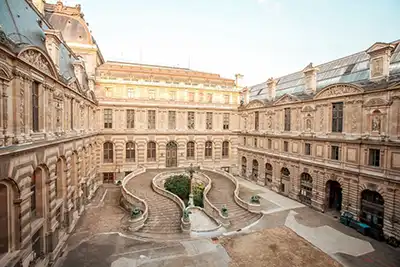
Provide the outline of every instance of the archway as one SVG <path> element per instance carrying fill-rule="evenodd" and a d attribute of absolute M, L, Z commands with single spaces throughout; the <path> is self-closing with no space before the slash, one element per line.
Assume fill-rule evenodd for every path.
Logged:
<path fill-rule="evenodd" d="M 168 143 L 166 147 L 166 167 L 177 167 L 177 145 L 176 143 L 171 141 L 171 142 Z"/>
<path fill-rule="evenodd" d="M 301 201 L 306 204 L 311 205 L 312 194 L 313 180 L 310 174 L 308 173 L 302 173 L 300 179 L 300 192 L 299 197 L 300 201 Z"/>
<path fill-rule="evenodd" d="M 252 162 L 252 180 L 257 181 L 258 177 L 258 161 L 254 159 Z"/>
<path fill-rule="evenodd" d="M 246 157 L 242 157 L 242 168 L 241 175 L 246 178 L 247 168 L 247 161 Z"/>
<path fill-rule="evenodd" d="M 360 221 L 367 224 L 372 228 L 380 230 L 383 228 L 384 222 L 384 200 L 382 196 L 378 192 L 366 189 L 361 194 Z"/>
<path fill-rule="evenodd" d="M 273 169 L 271 164 L 267 163 L 265 165 L 265 185 L 271 185 L 272 181 L 272 177 Z"/>
<path fill-rule="evenodd" d="M 280 182 L 279 191 L 280 192 L 286 195 L 288 195 L 289 191 L 290 177 L 290 171 L 285 167 L 284 166 L 281 170 Z"/>
<path fill-rule="evenodd" d="M 328 180 L 326 184 L 326 189 L 327 203 L 326 203 L 328 210 L 335 211 L 341 211 L 342 207 L 342 190 L 341 186 L 338 181 Z"/>
<path fill-rule="evenodd" d="M 7 253 L 9 250 L 9 234 L 10 236 L 9 214 L 8 205 L 9 207 L 8 194 L 8 189 L 6 185 L 0 183 L 0 230 L 1 228 L 0 235 L 0 255 Z"/>

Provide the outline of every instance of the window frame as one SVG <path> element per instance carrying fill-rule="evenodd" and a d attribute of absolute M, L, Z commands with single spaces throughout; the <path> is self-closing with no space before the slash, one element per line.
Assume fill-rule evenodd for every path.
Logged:
<path fill-rule="evenodd" d="M 340 146 L 336 145 L 331 145 L 331 153 L 330 158 L 331 160 L 335 160 L 339 161 L 340 159 Z"/>
<path fill-rule="evenodd" d="M 103 109 L 103 119 L 104 125 L 103 125 L 105 129 L 112 129 L 113 125 L 112 120 L 113 114 L 113 110 L 108 108 L 107 109 Z"/>
<path fill-rule="evenodd" d="M 310 156 L 311 154 L 311 143 L 305 143 L 304 146 L 305 144 L 304 149 L 304 154 Z"/>
<path fill-rule="evenodd" d="M 136 157 L 135 144 L 135 143 L 131 141 L 130 141 L 126 143 L 125 148 L 125 161 L 128 162 L 135 162 L 136 160 L 135 155 Z"/>
<path fill-rule="evenodd" d="M 157 144 L 153 141 L 151 141 L 147 143 L 147 161 L 150 162 L 155 162 L 157 159 Z M 150 145 L 154 145 L 154 147 L 150 147 Z"/>
<path fill-rule="evenodd" d="M 212 151 L 213 153 L 212 149 L 213 151 L 212 147 L 213 149 L 212 145 L 212 141 L 206 141 L 205 144 L 205 153 L 204 155 L 205 159 L 212 159 Z"/>
<path fill-rule="evenodd" d="M 230 114 L 228 113 L 224 113 L 223 116 L 223 130 L 229 130 L 229 128 Z"/>
<path fill-rule="evenodd" d="M 332 103 L 332 112 L 331 117 L 332 115 L 332 119 L 331 121 L 332 125 L 331 129 L 333 133 L 342 133 L 343 131 L 343 120 L 344 116 L 343 109 L 344 111 L 344 106 L 343 102 L 336 102 Z"/>
<path fill-rule="evenodd" d="M 149 130 L 155 130 L 156 128 L 156 110 L 147 110 L 147 118 L 148 120 L 147 125 Z"/>
<path fill-rule="evenodd" d="M 222 158 L 229 158 L 229 141 L 223 141 L 222 146 Z"/>
<path fill-rule="evenodd" d="M 284 108 L 284 131 L 291 131 L 291 108 Z"/>
<path fill-rule="evenodd" d="M 176 128 L 176 111 L 172 110 L 169 110 L 168 113 L 168 129 L 171 130 L 175 130 Z"/>
<path fill-rule="evenodd" d="M 211 112 L 206 112 L 206 130 L 212 130 L 213 128 L 213 113 Z"/>
<path fill-rule="evenodd" d="M 368 153 L 368 165 L 374 167 L 381 167 L 381 160 L 380 156 L 381 152 L 380 149 L 373 148 L 369 148 Z"/>
<path fill-rule="evenodd" d="M 112 142 L 108 141 L 107 141 L 103 143 L 103 163 L 113 163 L 114 149 L 114 144 Z M 110 147 L 106 147 L 106 145 L 110 145 Z"/>
<path fill-rule="evenodd" d="M 129 129 L 134 129 L 135 127 L 135 110 L 133 109 L 127 109 L 126 111 L 127 127 Z"/>
<path fill-rule="evenodd" d="M 192 160 L 195 159 L 195 145 L 194 141 L 190 141 L 188 142 L 187 143 L 186 153 L 186 157 L 188 160 Z"/>
<path fill-rule="evenodd" d="M 32 85 L 32 90 L 31 94 L 32 98 L 32 131 L 35 132 L 39 132 L 39 84 L 37 81 L 33 81 L 31 87 Z"/>

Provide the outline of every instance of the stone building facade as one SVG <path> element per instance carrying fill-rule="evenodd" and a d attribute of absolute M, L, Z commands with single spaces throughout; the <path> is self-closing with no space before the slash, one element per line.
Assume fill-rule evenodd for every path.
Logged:
<path fill-rule="evenodd" d="M 94 123 L 98 107 L 93 88 L 94 69 L 103 62 L 100 52 L 95 51 L 96 59 L 92 65 L 86 64 L 84 59 L 71 49 L 64 38 L 64 30 L 55 28 L 46 18 L 44 1 L 34 1 L 37 7 L 30 1 L 15 0 L 11 1 L 0 1 L 0 9 L 2 13 L 0 20 L 0 113 L 0 255 L 0 266 L 42 266 L 46 266 L 58 256 L 68 235 L 72 231 L 84 208 L 102 181 L 97 174 L 97 157 L 99 149 L 96 140 L 98 132 Z M 75 15 L 68 16 L 71 21 L 76 17 L 80 17 L 79 27 L 88 31 L 79 11 L 79 7 L 71 8 L 63 7 L 58 3 L 58 12 L 75 10 Z M 93 45 L 92 50 L 98 50 L 97 45 Z"/>
<path fill-rule="evenodd" d="M 200 72 L 187 69 L 120 62 L 108 62 L 97 68 L 96 83 L 96 92 L 99 102 L 99 110 L 97 119 L 101 135 L 97 139 L 103 147 L 100 157 L 102 163 L 99 172 L 104 174 L 104 179 L 108 181 L 122 178 L 128 172 L 140 165 L 150 168 L 179 167 L 186 167 L 190 165 L 206 165 L 224 169 L 231 172 L 236 172 L 237 166 L 237 151 L 239 120 L 237 107 L 239 102 L 239 91 L 236 80 L 222 78 L 216 74 Z"/>
<path fill-rule="evenodd" d="M 373 228 L 378 236 L 382 230 L 388 236 L 393 236 L 400 240 L 400 46 L 398 41 L 391 43 L 376 43 L 366 51 L 314 67 L 311 63 L 302 71 L 275 79 L 271 78 L 265 83 L 244 89 L 244 97 L 248 102 L 240 107 L 240 137 L 238 152 L 241 176 L 302 202 L 320 211 L 348 211 Z"/>
<path fill-rule="evenodd" d="M 223 78 L 218 75 L 188 69 L 121 62 L 104 62 L 100 50 L 85 21 L 79 5 L 72 7 L 64 6 L 60 0 L 55 4 L 47 4 L 42 0 L 0 0 L 0 10 L 4 11 L 0 20 L 0 227 L 0 266 L 45 266 L 54 262 L 88 202 L 102 183 L 121 179 L 139 165 L 149 168 L 187 167 L 191 164 L 219 168 L 244 177 L 322 211 L 342 209 L 352 213 L 387 235 L 400 239 L 400 178 L 400 43 L 376 43 L 366 51 L 315 67 L 310 64 L 302 71 L 242 90 L 239 84 L 240 74 L 236 75 L 236 80 Z"/>

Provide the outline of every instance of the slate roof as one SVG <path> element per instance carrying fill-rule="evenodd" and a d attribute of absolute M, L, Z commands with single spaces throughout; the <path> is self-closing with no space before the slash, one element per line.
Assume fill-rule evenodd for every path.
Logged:
<path fill-rule="evenodd" d="M 0 31 L 3 31 L 7 38 L 12 41 L 14 45 L 13 48 L 14 52 L 17 53 L 27 46 L 35 46 L 41 49 L 43 53 L 48 54 L 45 44 L 45 35 L 44 30 L 45 30 L 54 28 L 44 20 L 41 27 L 38 22 L 42 19 L 39 14 L 24 0 L 2 0 L 0 3 L 0 8 L 1 12 L 0 21 L 1 26 Z M 71 78 L 75 77 L 73 63 L 76 57 L 63 42 L 60 46 L 59 74 L 62 81 L 66 84 Z"/>
<path fill-rule="evenodd" d="M 369 85 L 369 55 L 364 51 L 357 53 L 316 66 L 314 66 L 320 70 L 317 73 L 317 92 L 329 85 L 336 83 L 351 83 L 361 85 Z M 276 93 L 276 99 L 287 93 L 301 97 L 305 91 L 305 86 L 303 70 L 277 78 Z M 400 45 L 397 45 L 390 62 L 390 79 L 400 79 Z M 261 100 L 267 98 L 267 86 L 266 82 L 264 82 L 250 87 L 250 101 L 257 99 Z M 393 44 L 400 43 L 400 39 L 391 43 Z"/>

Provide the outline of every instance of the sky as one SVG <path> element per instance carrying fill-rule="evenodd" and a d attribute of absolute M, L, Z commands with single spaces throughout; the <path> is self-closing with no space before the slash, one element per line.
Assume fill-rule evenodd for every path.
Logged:
<path fill-rule="evenodd" d="M 226 78 L 233 78 L 236 73 L 245 75 L 240 84 L 248 86 L 264 82 L 271 77 L 277 77 L 301 70 L 311 62 L 316 65 L 368 49 L 374 42 L 389 42 L 400 39 L 400 34 L 397 29 L 400 24 L 400 0 L 107 0 L 63 0 L 64 4 L 70 5 L 81 4 L 84 15 L 105 59 L 150 64 L 185 67 L 196 70 L 217 73 Z"/>

